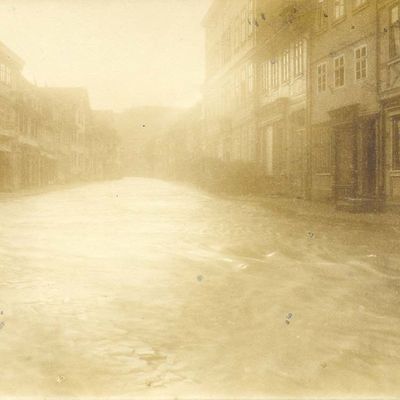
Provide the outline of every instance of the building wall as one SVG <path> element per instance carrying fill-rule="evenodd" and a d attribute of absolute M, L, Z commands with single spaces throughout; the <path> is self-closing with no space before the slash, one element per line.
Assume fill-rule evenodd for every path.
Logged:
<path fill-rule="evenodd" d="M 255 12 L 256 0 L 240 0 L 233 2 L 218 0 L 214 2 L 204 21 L 206 37 L 206 80 L 204 94 L 204 115 L 205 145 L 208 156 L 213 158 L 248 161 L 252 156 L 254 161 L 255 150 L 250 148 L 255 145 L 255 113 L 256 91 L 255 85 L 256 79 L 255 49 L 256 39 Z M 242 151 L 242 146 L 246 146 L 246 150 Z"/>
<path fill-rule="evenodd" d="M 335 123 L 351 124 L 350 126 L 339 128 L 349 130 L 349 135 L 359 135 L 355 142 L 349 142 L 346 146 L 363 146 L 362 124 L 372 116 L 376 121 L 379 107 L 377 92 L 377 31 L 376 1 L 368 0 L 359 2 L 347 0 L 343 1 L 342 16 L 335 17 L 335 8 L 341 6 L 341 2 L 334 0 L 314 0 L 314 4 L 316 8 L 313 37 L 310 50 L 310 75 L 312 140 L 312 189 L 313 197 L 319 199 L 331 199 L 337 195 L 335 187 L 338 183 L 337 163 L 346 150 L 339 149 L 334 130 Z M 363 152 L 355 150 L 355 154 L 352 168 L 356 170 L 358 163 L 361 170 L 365 162 Z M 350 178 L 357 181 L 354 195 L 361 195 L 363 178 L 359 176 Z M 333 121 L 332 111 L 343 109 L 343 121 Z M 346 115 L 346 108 L 357 107 L 356 121 L 347 121 L 353 113 L 349 111 Z M 342 77 L 340 71 L 335 77 L 335 70 L 341 70 L 341 56 L 344 63 Z M 360 68 L 360 61 L 362 64 L 365 56 L 366 62 Z"/>
<path fill-rule="evenodd" d="M 381 145 L 385 155 L 382 168 L 383 192 L 388 203 L 398 203 L 400 200 L 400 167 L 399 156 L 400 152 L 399 143 L 399 133 L 398 122 L 400 118 L 400 38 L 399 15 L 399 2 L 384 0 L 378 2 L 379 56 L 379 82 L 380 80 L 379 93 L 381 102 L 382 118 L 382 140 Z"/>

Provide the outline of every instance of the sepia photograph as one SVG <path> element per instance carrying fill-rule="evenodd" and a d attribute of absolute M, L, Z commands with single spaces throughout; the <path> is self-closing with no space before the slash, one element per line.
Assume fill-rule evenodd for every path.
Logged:
<path fill-rule="evenodd" d="M 94 399 L 110 400 L 385 399 L 400 399 L 400 0 L 0 0 L 0 391 L 0 400 L 29 399 L 43 400 Z"/>

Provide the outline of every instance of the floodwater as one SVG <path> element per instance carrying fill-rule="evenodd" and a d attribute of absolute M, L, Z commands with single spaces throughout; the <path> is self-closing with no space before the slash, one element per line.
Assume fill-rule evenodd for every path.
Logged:
<path fill-rule="evenodd" d="M 113 182 L 97 183 L 30 196 L 3 197 L 0 203 L 0 357 L 1 363 L 0 396 L 49 396 L 136 397 L 241 398 L 275 396 L 400 396 L 400 390 L 400 229 L 393 226 L 283 213 L 257 199 L 219 198 L 186 186 L 154 180 L 129 178 Z"/>

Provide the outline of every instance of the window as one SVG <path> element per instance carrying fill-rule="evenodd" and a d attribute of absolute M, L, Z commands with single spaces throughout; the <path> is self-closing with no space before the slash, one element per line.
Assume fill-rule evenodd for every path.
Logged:
<path fill-rule="evenodd" d="M 304 41 L 300 40 L 295 43 L 294 66 L 294 72 L 295 76 L 301 75 L 303 72 L 303 52 L 304 54 L 303 47 L 303 42 Z"/>
<path fill-rule="evenodd" d="M 235 21 L 235 42 L 234 40 L 235 45 L 234 47 L 236 51 L 240 46 L 240 19 L 238 16 Z"/>
<path fill-rule="evenodd" d="M 328 24 L 328 23 L 327 0 L 319 0 L 317 8 L 317 14 L 316 12 L 317 20 L 317 29 L 320 30 L 327 28 Z"/>
<path fill-rule="evenodd" d="M 345 0 L 334 0 L 334 17 L 336 20 L 344 17 L 345 15 Z"/>
<path fill-rule="evenodd" d="M 277 89 L 279 85 L 279 66 L 278 61 L 277 59 L 273 59 L 270 61 L 271 81 L 271 88 L 273 89 Z"/>
<path fill-rule="evenodd" d="M 240 103 L 240 75 L 238 71 L 237 71 L 235 75 L 235 87 L 234 91 L 235 93 L 236 105 L 238 106 Z"/>
<path fill-rule="evenodd" d="M 289 54 L 289 50 L 284 50 L 282 56 L 282 82 L 286 82 L 289 80 L 290 70 L 290 65 L 289 60 L 290 62 Z"/>
<path fill-rule="evenodd" d="M 6 72 L 5 74 L 5 66 L 4 64 L 0 64 L 0 80 L 1 82 L 5 82 L 5 78 L 6 80 L 5 76 Z"/>
<path fill-rule="evenodd" d="M 399 9 L 399 5 L 394 5 L 390 10 L 390 16 L 389 39 L 389 49 L 390 57 L 395 57 L 400 55 L 400 30 Z"/>
<path fill-rule="evenodd" d="M 249 0 L 248 5 L 248 25 L 249 23 L 248 31 L 249 37 L 253 32 L 254 12 L 254 5 L 253 0 Z"/>
<path fill-rule="evenodd" d="M 270 87 L 270 83 L 269 64 L 268 62 L 264 62 L 262 65 L 262 90 L 265 94 L 269 93 Z"/>
<path fill-rule="evenodd" d="M 248 91 L 249 93 L 253 93 L 254 87 L 254 67 L 252 63 L 248 64 Z"/>
<path fill-rule="evenodd" d="M 317 81 L 318 87 L 318 92 L 320 93 L 326 91 L 327 87 L 327 63 L 322 63 L 317 66 L 317 77 L 318 83 Z"/>
<path fill-rule="evenodd" d="M 363 6 L 363 5 L 367 4 L 367 1 L 369 0 L 353 0 L 353 8 L 356 9 Z"/>
<path fill-rule="evenodd" d="M 242 11 L 241 16 L 241 42 L 243 43 L 246 41 L 247 37 L 247 24 L 248 26 L 247 18 L 247 11 L 245 7 Z"/>
<path fill-rule="evenodd" d="M 342 54 L 342 56 L 336 57 L 334 60 L 334 78 L 335 86 L 336 88 L 344 86 L 345 80 L 344 58 Z"/>
<path fill-rule="evenodd" d="M 240 89 L 240 102 L 243 103 L 245 102 L 246 98 L 246 94 L 247 90 L 246 86 L 246 68 L 244 65 L 241 70 L 241 74 Z"/>
<path fill-rule="evenodd" d="M 6 70 L 6 81 L 7 85 L 11 85 L 11 72 L 10 68 L 7 67 Z"/>
<path fill-rule="evenodd" d="M 362 46 L 356 49 L 355 50 L 355 76 L 356 80 L 360 80 L 366 78 L 367 74 L 367 48 L 366 46 Z"/>
<path fill-rule="evenodd" d="M 392 120 L 392 162 L 393 164 L 392 169 L 396 170 L 400 170 L 400 116 L 395 116 Z"/>

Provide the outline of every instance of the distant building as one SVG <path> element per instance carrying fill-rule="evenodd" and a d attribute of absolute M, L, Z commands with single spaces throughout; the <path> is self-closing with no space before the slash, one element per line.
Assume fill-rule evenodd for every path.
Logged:
<path fill-rule="evenodd" d="M 54 109 L 53 111 L 62 121 L 62 127 L 58 126 L 59 132 L 61 135 L 59 156 L 60 160 L 59 164 L 60 168 L 59 174 L 62 180 L 67 182 L 90 179 L 90 145 L 92 125 L 92 113 L 87 92 L 85 88 L 74 88 L 53 87 L 49 88 L 41 88 L 40 90 L 43 96 L 55 106 L 60 106 L 60 109 Z"/>
<path fill-rule="evenodd" d="M 113 112 L 108 110 L 93 110 L 93 129 L 91 137 L 91 142 L 89 147 L 90 157 L 91 162 L 89 172 L 94 179 L 110 179 L 119 178 L 121 175 L 121 163 L 120 144 L 121 140 L 115 126 L 115 116 Z"/>
<path fill-rule="evenodd" d="M 19 155 L 17 121 L 17 117 L 15 108 L 16 94 L 21 84 L 21 72 L 23 65 L 23 61 L 2 43 L 0 43 L 0 190 L 6 191 L 12 190 L 18 187 Z"/>
<path fill-rule="evenodd" d="M 118 177 L 120 172 L 120 143 L 114 125 L 112 112 L 92 112 L 86 88 L 42 88 L 31 83 L 22 77 L 21 72 L 23 65 L 22 60 L 4 45 L 0 43 L 0 191 L 8 191 L 31 188 L 52 184 L 85 181 L 93 179 L 107 179 Z"/>

